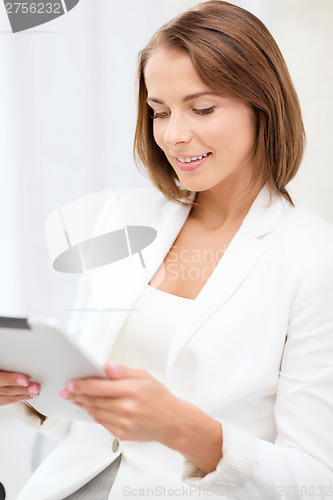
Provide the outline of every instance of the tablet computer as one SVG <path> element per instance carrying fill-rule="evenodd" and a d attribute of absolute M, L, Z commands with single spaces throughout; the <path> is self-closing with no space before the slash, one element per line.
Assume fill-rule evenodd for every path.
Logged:
<path fill-rule="evenodd" d="M 71 339 L 60 330 L 54 320 L 46 319 L 0 317 L 0 370 L 23 373 L 30 376 L 31 381 L 39 383 L 41 387 L 40 393 L 38 397 L 26 401 L 40 413 L 49 417 L 71 420 L 88 421 L 94 421 L 85 410 L 60 397 L 58 393 L 71 379 L 90 377 L 107 377 L 103 367 L 99 366 Z"/>

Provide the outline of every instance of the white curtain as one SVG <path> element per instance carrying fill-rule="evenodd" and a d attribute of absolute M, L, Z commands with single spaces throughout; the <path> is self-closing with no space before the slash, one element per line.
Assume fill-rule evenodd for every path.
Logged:
<path fill-rule="evenodd" d="M 0 189 L 1 244 L 0 249 L 0 315 L 32 315 L 56 317 L 62 326 L 66 324 L 75 296 L 77 276 L 57 273 L 51 269 L 44 233 L 44 223 L 48 214 L 76 198 L 110 187 L 114 189 L 143 184 L 147 181 L 137 172 L 132 159 L 132 145 L 136 108 L 134 85 L 137 53 L 146 43 L 153 32 L 165 21 L 198 2 L 187 0 L 130 0 L 126 2 L 105 0 L 81 0 L 73 10 L 53 21 L 29 30 L 12 34 L 3 4 L 0 5 Z M 300 174 L 291 185 L 291 192 L 318 213 L 333 222 L 332 182 L 330 145 L 332 133 L 333 100 L 331 93 L 333 74 L 331 59 L 333 48 L 333 2 L 329 0 L 241 0 L 233 2 L 252 11 L 268 25 L 282 49 L 299 93 L 308 134 L 308 147 Z M 14 500 L 20 486 L 30 474 L 30 449 L 34 434 L 11 417 L 8 409 L 0 409 L 0 481 L 7 487 L 7 500 Z"/>

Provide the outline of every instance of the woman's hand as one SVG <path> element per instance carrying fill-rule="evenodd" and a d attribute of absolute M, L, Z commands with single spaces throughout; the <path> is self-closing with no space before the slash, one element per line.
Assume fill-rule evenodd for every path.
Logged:
<path fill-rule="evenodd" d="M 6 405 L 20 401 L 27 400 L 38 396 L 40 391 L 40 387 L 38 384 L 30 382 L 30 377 L 24 374 L 10 372 L 0 371 L 0 406 Z"/>
<path fill-rule="evenodd" d="M 81 379 L 70 382 L 65 391 L 61 391 L 61 395 L 84 409 L 99 423 L 122 440 L 146 441 L 155 440 L 162 442 L 168 439 L 167 433 L 173 432 L 170 428 L 175 417 L 175 413 L 179 408 L 180 401 L 168 391 L 166 387 L 150 375 L 144 370 L 130 368 L 109 363 L 105 367 L 110 379 Z"/>
<path fill-rule="evenodd" d="M 96 378 L 75 380 L 67 384 L 66 389 L 60 392 L 61 396 L 86 410 L 93 418 L 121 440 L 142 441 L 157 441 L 181 453 L 198 467 L 207 472 L 214 470 L 222 454 L 222 435 L 220 423 L 193 405 L 176 397 L 162 384 L 144 370 L 130 368 L 109 362 L 105 368 L 110 379 L 100 379 Z"/>

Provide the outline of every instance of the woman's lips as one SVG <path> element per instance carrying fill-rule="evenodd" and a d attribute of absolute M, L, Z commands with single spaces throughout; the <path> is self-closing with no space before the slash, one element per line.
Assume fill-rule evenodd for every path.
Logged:
<path fill-rule="evenodd" d="M 178 169 L 182 171 L 192 171 L 198 168 L 203 165 L 204 162 L 207 161 L 211 154 L 212 153 L 208 153 L 207 156 L 206 156 L 199 160 L 195 160 L 190 162 L 182 162 L 177 159 L 179 158 L 176 158 L 177 164 Z"/>

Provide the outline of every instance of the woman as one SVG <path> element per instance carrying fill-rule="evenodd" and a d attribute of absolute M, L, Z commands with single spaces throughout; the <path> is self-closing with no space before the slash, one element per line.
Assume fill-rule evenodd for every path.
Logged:
<path fill-rule="evenodd" d="M 28 415 L 42 429 L 65 434 L 60 445 L 43 463 L 20 494 L 19 500 L 94 498 L 121 498 L 131 496 L 213 496 L 232 499 L 330 498 L 333 490 L 332 400 L 333 299 L 333 227 L 291 200 L 285 186 L 297 172 L 303 152 L 304 132 L 298 100 L 279 49 L 263 24 L 251 14 L 226 2 L 214 1 L 201 4 L 161 27 L 141 53 L 139 68 L 139 108 L 134 151 L 157 187 L 118 194 L 116 203 L 125 223 L 148 225 L 157 228 L 157 240 L 143 251 L 146 268 L 138 267 L 136 256 L 96 270 L 88 277 L 93 298 L 100 309 L 128 307 L 132 312 L 94 314 L 84 313 L 73 320 L 84 345 L 106 364 L 109 380 L 88 379 L 71 381 L 60 395 L 87 410 L 99 424 L 55 422 L 33 414 Z M 2 402 L 19 401 L 40 389 L 25 374 L 1 374 Z M 107 208 L 101 216 L 101 228 L 113 214 Z M 88 308 L 87 290 L 83 288 L 81 303 Z M 20 402 L 17 412 L 26 411 Z"/>

